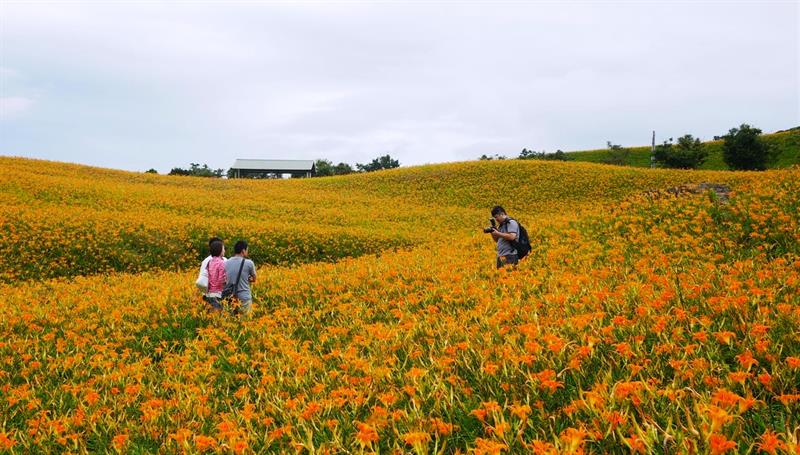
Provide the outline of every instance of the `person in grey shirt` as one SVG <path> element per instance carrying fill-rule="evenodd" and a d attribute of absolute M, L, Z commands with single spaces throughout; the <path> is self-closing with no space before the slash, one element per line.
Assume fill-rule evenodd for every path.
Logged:
<path fill-rule="evenodd" d="M 508 216 L 504 208 L 498 205 L 492 208 L 491 215 L 497 223 L 497 227 L 492 229 L 491 233 L 492 237 L 497 243 L 497 253 L 496 268 L 501 268 L 505 265 L 511 265 L 516 266 L 519 261 L 518 253 L 512 242 L 517 239 L 519 232 L 519 224 Z"/>
<path fill-rule="evenodd" d="M 225 270 L 227 277 L 227 282 L 232 285 L 238 281 L 238 286 L 236 287 L 235 294 L 240 304 L 238 312 L 247 316 L 252 309 L 252 297 L 250 284 L 256 281 L 256 269 L 253 261 L 248 258 L 248 243 L 243 240 L 239 240 L 234 247 L 235 256 L 231 257 L 225 263 Z M 241 268 L 241 277 L 238 276 Z"/>

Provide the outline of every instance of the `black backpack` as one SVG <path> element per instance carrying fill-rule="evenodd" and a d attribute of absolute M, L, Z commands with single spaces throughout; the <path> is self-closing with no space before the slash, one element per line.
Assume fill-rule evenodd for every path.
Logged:
<path fill-rule="evenodd" d="M 515 240 L 511 241 L 512 246 L 517 250 L 518 258 L 520 260 L 527 256 L 530 253 L 531 249 L 530 241 L 526 229 L 517 220 L 513 220 L 517 222 L 519 229 L 519 234 Z M 513 218 L 509 218 L 510 221 Z"/>

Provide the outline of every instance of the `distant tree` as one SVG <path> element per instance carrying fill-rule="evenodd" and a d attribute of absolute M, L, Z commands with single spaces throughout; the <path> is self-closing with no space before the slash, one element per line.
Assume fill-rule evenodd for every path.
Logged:
<path fill-rule="evenodd" d="M 351 174 L 355 171 L 354 170 L 349 164 L 343 162 L 339 162 L 334 168 L 334 174 L 337 175 L 344 175 Z"/>
<path fill-rule="evenodd" d="M 197 163 L 190 163 L 190 169 L 185 169 L 176 167 L 171 170 L 168 175 L 180 175 L 191 176 L 208 177 L 221 178 L 224 173 L 224 169 L 211 169 L 206 163 L 201 166 Z"/>
<path fill-rule="evenodd" d="M 571 156 L 559 149 L 557 151 L 553 153 L 547 155 L 550 155 L 550 159 L 560 161 L 571 161 L 575 158 Z"/>
<path fill-rule="evenodd" d="M 734 170 L 765 170 L 767 166 L 774 158 L 774 151 L 761 137 L 762 130 L 743 124 L 738 128 L 732 128 L 727 135 L 721 137 L 724 141 L 722 146 L 723 158 L 728 167 Z"/>
<path fill-rule="evenodd" d="M 399 161 L 391 158 L 391 156 L 387 154 L 374 159 L 369 164 L 363 164 L 357 163 L 356 168 L 361 172 L 370 172 L 387 169 L 391 169 L 399 167 L 400 165 Z"/>
<path fill-rule="evenodd" d="M 537 152 L 530 150 L 524 148 L 517 159 L 528 160 L 540 160 L 563 161 L 570 161 L 574 159 L 572 157 L 560 150 L 553 153 Z"/>
<path fill-rule="evenodd" d="M 692 135 L 688 134 L 679 138 L 677 145 L 673 146 L 672 138 L 660 145 L 656 146 L 654 158 L 662 167 L 684 169 L 695 169 L 702 165 L 708 157 L 708 151 L 698 137 L 694 138 Z"/>
<path fill-rule="evenodd" d="M 158 171 L 155 169 L 153 168 L 148 169 L 145 173 L 152 174 L 158 174 Z"/>
<path fill-rule="evenodd" d="M 497 154 L 490 156 L 484 154 L 478 159 L 481 160 L 505 160 L 508 158 L 505 156 Z"/>
<path fill-rule="evenodd" d="M 177 167 L 176 168 L 172 168 L 168 174 L 166 175 L 175 175 L 186 176 L 191 175 L 191 174 L 190 170 L 185 169 Z"/>
<path fill-rule="evenodd" d="M 329 176 L 334 175 L 335 169 L 334 165 L 330 160 L 324 159 L 317 159 L 315 163 L 315 176 Z"/>
<path fill-rule="evenodd" d="M 613 144 L 607 140 L 608 156 L 602 161 L 607 164 L 618 165 L 627 165 L 629 161 L 630 155 L 630 151 L 622 146 L 617 144 Z"/>

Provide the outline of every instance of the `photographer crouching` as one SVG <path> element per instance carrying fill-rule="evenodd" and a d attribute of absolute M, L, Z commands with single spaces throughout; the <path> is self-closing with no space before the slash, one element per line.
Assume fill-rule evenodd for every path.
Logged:
<path fill-rule="evenodd" d="M 506 265 L 516 266 L 519 261 L 518 251 L 515 247 L 515 241 L 519 235 L 520 227 L 517 221 L 509 217 L 503 207 L 498 205 L 491 210 L 490 227 L 484 228 L 484 233 L 489 233 L 497 244 L 497 255 L 496 266 L 499 269 Z"/>

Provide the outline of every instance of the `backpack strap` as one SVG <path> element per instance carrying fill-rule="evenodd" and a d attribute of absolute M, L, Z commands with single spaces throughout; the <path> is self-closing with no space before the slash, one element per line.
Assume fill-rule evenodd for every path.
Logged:
<path fill-rule="evenodd" d="M 507 225 L 512 220 L 518 223 L 518 231 L 516 234 L 516 238 L 513 240 L 508 241 L 514 249 L 515 250 L 517 255 L 519 255 L 519 251 L 515 244 L 515 242 L 519 241 L 521 231 L 519 222 L 515 219 L 510 217 L 507 217 L 505 221 L 498 226 L 498 227 L 503 225 L 503 224 Z"/>
<path fill-rule="evenodd" d="M 243 256 L 242 258 L 242 262 L 240 266 L 240 268 L 238 272 L 237 279 L 234 286 L 234 294 L 238 293 L 238 288 L 241 276 L 242 270 L 246 260 Z"/>

